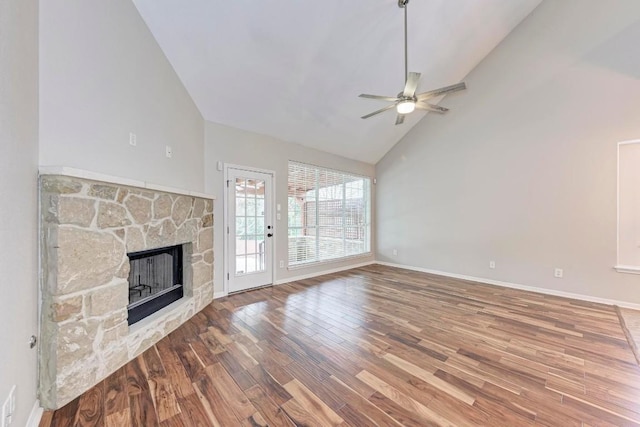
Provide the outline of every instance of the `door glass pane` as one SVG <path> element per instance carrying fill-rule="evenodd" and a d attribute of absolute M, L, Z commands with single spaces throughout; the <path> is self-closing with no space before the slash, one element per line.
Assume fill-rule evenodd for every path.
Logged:
<path fill-rule="evenodd" d="M 244 197 L 245 191 L 245 186 L 246 184 L 244 179 L 238 178 L 236 180 L 236 197 Z"/>
<path fill-rule="evenodd" d="M 242 197 L 237 197 L 236 200 L 236 215 L 239 216 L 244 216 L 245 214 L 245 209 L 246 199 Z"/>
<path fill-rule="evenodd" d="M 249 235 L 255 235 L 256 233 L 256 218 L 254 217 L 247 217 L 246 220 L 247 226 L 246 230 L 247 230 L 246 234 Z"/>
<path fill-rule="evenodd" d="M 235 209 L 236 275 L 241 275 L 266 271 L 265 254 L 265 235 L 266 231 L 265 216 L 265 181 L 246 178 L 236 178 Z"/>
<path fill-rule="evenodd" d="M 246 236 L 246 245 L 247 249 L 246 260 L 246 273 L 259 272 L 264 270 L 264 253 L 265 249 L 264 245 L 264 241 L 261 237 L 253 236 Z"/>
<path fill-rule="evenodd" d="M 256 201 L 254 197 L 253 196 L 249 196 L 246 200 L 246 215 L 249 216 L 254 216 L 256 213 Z"/>
<path fill-rule="evenodd" d="M 242 255 L 246 253 L 246 240 L 238 239 L 236 239 L 236 255 Z"/>
<path fill-rule="evenodd" d="M 256 183 L 256 190 L 255 195 L 256 193 L 256 198 L 260 199 L 264 199 L 265 183 L 263 180 L 257 180 Z"/>
<path fill-rule="evenodd" d="M 239 274 L 244 274 L 246 270 L 246 268 L 245 264 L 246 258 L 245 256 L 237 256 L 236 259 L 236 274 L 241 275 Z"/>
<path fill-rule="evenodd" d="M 245 225 L 246 219 L 243 217 L 238 217 L 237 215 L 236 220 L 236 236 L 243 236 L 247 234 L 246 232 Z"/>

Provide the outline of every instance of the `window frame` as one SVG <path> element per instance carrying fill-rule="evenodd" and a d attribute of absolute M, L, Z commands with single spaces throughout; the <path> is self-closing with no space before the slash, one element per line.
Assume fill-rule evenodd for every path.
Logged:
<path fill-rule="evenodd" d="M 315 224 L 307 224 L 303 219 L 299 225 L 292 226 L 290 222 L 291 218 L 290 201 L 292 195 L 288 188 L 287 195 L 287 268 L 291 270 L 329 263 L 341 262 L 350 259 L 368 257 L 372 255 L 372 197 L 373 193 L 372 184 L 374 180 L 369 176 L 359 174 L 325 167 L 297 161 L 288 160 L 287 179 L 288 186 L 292 185 L 291 176 L 292 166 L 302 167 L 314 172 L 315 176 L 313 189 L 306 191 L 315 191 L 313 200 L 315 204 L 313 216 L 315 220 Z M 329 227 L 320 223 L 323 216 L 319 214 L 322 198 L 319 194 L 322 188 L 329 188 L 320 186 L 320 176 L 322 172 L 339 175 L 342 181 L 341 185 L 342 201 L 340 211 L 336 211 L 336 217 L 342 217 L 340 228 L 342 232 L 342 256 L 326 258 L 321 257 L 319 247 L 321 237 L 320 233 L 323 227 Z M 291 241 L 291 230 L 296 231 L 295 236 L 299 231 L 313 229 L 316 246 L 316 256 L 309 260 L 292 263 L 290 254 L 292 250 Z M 347 224 L 345 220 L 347 209 L 347 184 L 353 181 L 347 181 L 348 178 L 356 178 L 362 182 L 362 189 L 363 195 L 362 199 L 363 203 L 362 223 L 357 225 Z M 347 254 L 346 243 L 346 234 L 349 228 L 363 228 L 363 236 L 362 243 L 364 247 L 363 252 Z M 306 217 L 305 208 L 299 208 L 301 217 Z"/>
<path fill-rule="evenodd" d="M 640 145 L 640 138 L 634 140 L 622 141 L 617 143 L 617 222 L 616 263 L 614 269 L 619 273 L 640 274 L 640 263 L 630 263 L 626 262 L 628 258 L 628 247 L 626 250 L 621 247 L 622 234 L 630 233 L 629 224 L 623 225 L 623 213 L 621 207 L 625 195 L 621 189 L 622 185 L 621 168 L 621 149 L 623 146 L 636 145 Z M 640 220 L 636 220 L 633 225 L 640 228 Z M 625 185 L 630 183 L 625 180 Z M 639 187 L 636 191 L 640 191 Z M 624 250 L 625 254 L 621 254 Z M 625 258 L 625 261 L 620 260 Z"/>

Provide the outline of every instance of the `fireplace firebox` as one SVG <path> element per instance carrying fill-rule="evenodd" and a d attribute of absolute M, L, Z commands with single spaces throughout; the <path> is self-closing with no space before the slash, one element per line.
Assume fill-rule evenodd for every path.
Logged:
<path fill-rule="evenodd" d="M 129 284 L 128 324 L 132 325 L 184 296 L 183 284 L 183 256 L 182 245 L 174 246 L 136 252 L 128 254 L 130 263 Z"/>

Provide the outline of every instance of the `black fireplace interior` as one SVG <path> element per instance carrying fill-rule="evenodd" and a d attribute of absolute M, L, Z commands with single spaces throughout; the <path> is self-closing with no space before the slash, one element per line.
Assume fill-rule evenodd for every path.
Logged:
<path fill-rule="evenodd" d="M 128 323 L 131 325 L 183 297 L 183 272 L 182 263 L 183 259 L 182 246 L 174 246 L 132 253 L 128 254 L 130 262 L 129 287 Z"/>

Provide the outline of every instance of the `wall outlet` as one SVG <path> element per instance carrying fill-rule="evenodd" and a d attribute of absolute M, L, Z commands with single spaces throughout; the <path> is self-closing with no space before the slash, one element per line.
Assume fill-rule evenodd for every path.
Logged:
<path fill-rule="evenodd" d="M 393 255 L 396 256 L 398 255 L 398 251 L 397 249 L 393 249 Z"/>
<path fill-rule="evenodd" d="M 563 269 L 559 268 L 555 268 L 554 271 L 554 277 L 557 278 L 563 278 Z"/>
<path fill-rule="evenodd" d="M 170 146 L 166 146 L 166 157 L 168 158 L 172 158 L 172 148 Z"/>
<path fill-rule="evenodd" d="M 282 260 L 280 260 L 279 265 L 280 268 L 284 268 L 284 261 Z"/>
<path fill-rule="evenodd" d="M 137 144 L 137 137 L 135 133 L 131 132 L 130 134 L 129 132 L 129 144 L 132 146 L 136 146 Z"/>
<path fill-rule="evenodd" d="M 490 269 L 494 269 L 496 268 L 496 264 L 495 261 L 490 261 L 489 263 L 489 267 Z"/>

